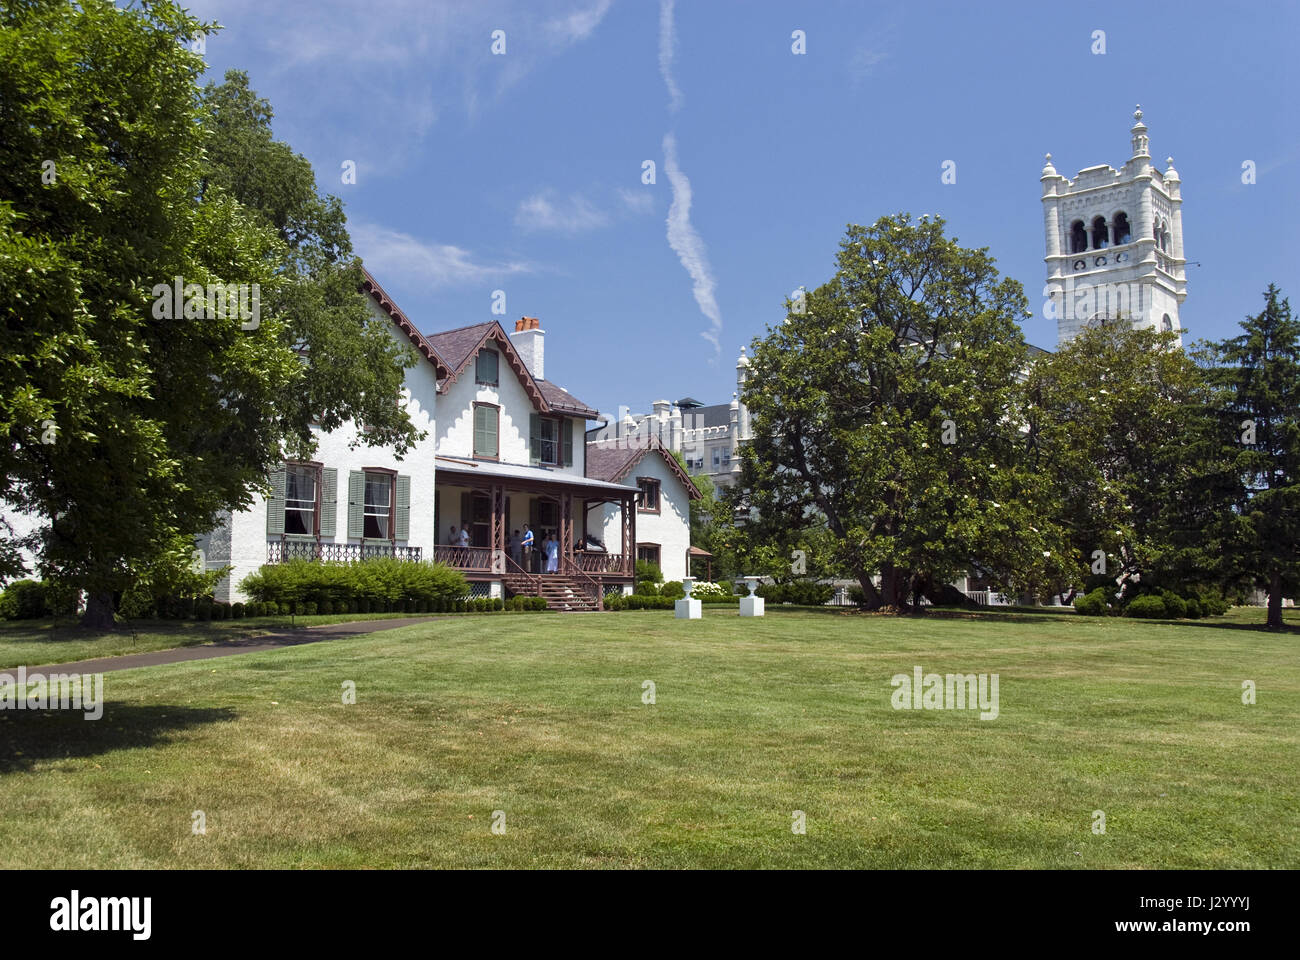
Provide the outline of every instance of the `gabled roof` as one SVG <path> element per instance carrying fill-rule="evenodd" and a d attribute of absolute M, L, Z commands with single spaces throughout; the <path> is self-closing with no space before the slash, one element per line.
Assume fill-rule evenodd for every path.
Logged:
<path fill-rule="evenodd" d="M 361 290 L 370 295 L 389 316 L 420 353 L 435 366 L 436 376 L 439 383 L 451 373 L 448 365 L 429 341 L 424 337 L 363 264 L 362 268 L 363 278 Z"/>
<path fill-rule="evenodd" d="M 489 342 L 495 342 L 527 393 L 541 412 L 566 414 L 592 419 L 599 417 L 598 412 L 555 384 L 534 378 L 499 322 L 492 321 L 429 335 L 429 339 L 440 354 L 446 358 L 451 373 L 445 384 L 439 385 L 442 393 L 462 374 L 479 351 Z"/>
<path fill-rule="evenodd" d="M 657 438 L 651 437 L 648 442 L 634 440 L 594 441 L 586 443 L 586 475 L 591 478 L 614 483 L 620 482 L 645 455 L 653 453 L 661 456 L 685 487 L 690 500 L 702 499 L 702 495 L 690 477 L 681 467 L 671 452 L 664 448 Z"/>

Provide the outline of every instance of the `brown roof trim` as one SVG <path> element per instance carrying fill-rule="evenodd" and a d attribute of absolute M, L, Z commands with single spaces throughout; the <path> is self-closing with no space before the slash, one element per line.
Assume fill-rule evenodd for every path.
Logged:
<path fill-rule="evenodd" d="M 470 349 L 456 370 L 452 371 L 449 379 L 440 392 L 444 392 L 465 370 L 489 340 L 500 343 L 506 356 L 507 362 L 516 375 L 521 384 L 540 412 L 547 413 L 552 412 L 551 407 L 526 365 L 512 344 L 499 322 L 493 320 L 475 346 Z"/>
<path fill-rule="evenodd" d="M 687 490 L 689 500 L 702 499 L 703 495 L 690 477 L 682 468 L 670 451 L 663 447 L 657 438 L 652 437 L 646 446 L 629 448 L 629 458 L 607 481 L 616 483 L 623 479 L 648 451 L 657 451 Z M 610 441 L 594 441 L 586 443 L 588 447 L 595 447 L 599 449 L 610 449 Z"/>
<path fill-rule="evenodd" d="M 363 280 L 360 289 L 371 296 L 381 309 L 385 311 L 417 350 L 430 362 L 435 366 L 435 375 L 437 380 L 441 381 L 449 375 L 450 371 L 446 363 L 364 265 L 362 265 Z"/>

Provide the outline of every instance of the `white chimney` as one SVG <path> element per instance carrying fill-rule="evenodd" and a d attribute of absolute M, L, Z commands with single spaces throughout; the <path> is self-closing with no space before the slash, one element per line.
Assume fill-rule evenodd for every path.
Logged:
<path fill-rule="evenodd" d="M 544 331 L 540 327 L 540 320 L 536 318 L 523 317 L 516 323 L 514 332 L 509 335 L 514 347 L 535 379 L 544 381 Z"/>

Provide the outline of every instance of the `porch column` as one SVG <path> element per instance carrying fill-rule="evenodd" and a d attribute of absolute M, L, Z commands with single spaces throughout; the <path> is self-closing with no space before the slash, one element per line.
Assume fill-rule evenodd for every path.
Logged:
<path fill-rule="evenodd" d="M 491 527 L 491 544 L 492 552 L 491 569 L 493 573 L 505 574 L 505 531 L 507 520 L 504 514 L 504 487 L 498 484 L 491 487 L 491 508 L 492 512 Z"/>
<path fill-rule="evenodd" d="M 574 558 L 573 544 L 574 534 L 573 511 L 573 494 L 567 491 L 561 495 L 561 550 L 563 556 L 572 562 Z"/>

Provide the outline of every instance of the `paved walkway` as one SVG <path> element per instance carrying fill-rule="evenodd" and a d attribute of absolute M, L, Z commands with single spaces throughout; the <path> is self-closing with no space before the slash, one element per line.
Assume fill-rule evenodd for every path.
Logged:
<path fill-rule="evenodd" d="M 89 674 L 215 658 L 238 654 L 258 652 L 318 642 L 335 637 L 358 635 L 389 630 L 442 618 L 426 617 L 408 617 L 383 620 L 356 621 L 304 628 L 288 633 L 266 634 L 245 639 L 223 640 L 199 645 L 40 666 L 26 666 L 27 673 L 47 673 L 56 672 Z M 12 674 L 17 668 L 6 668 Z"/>

